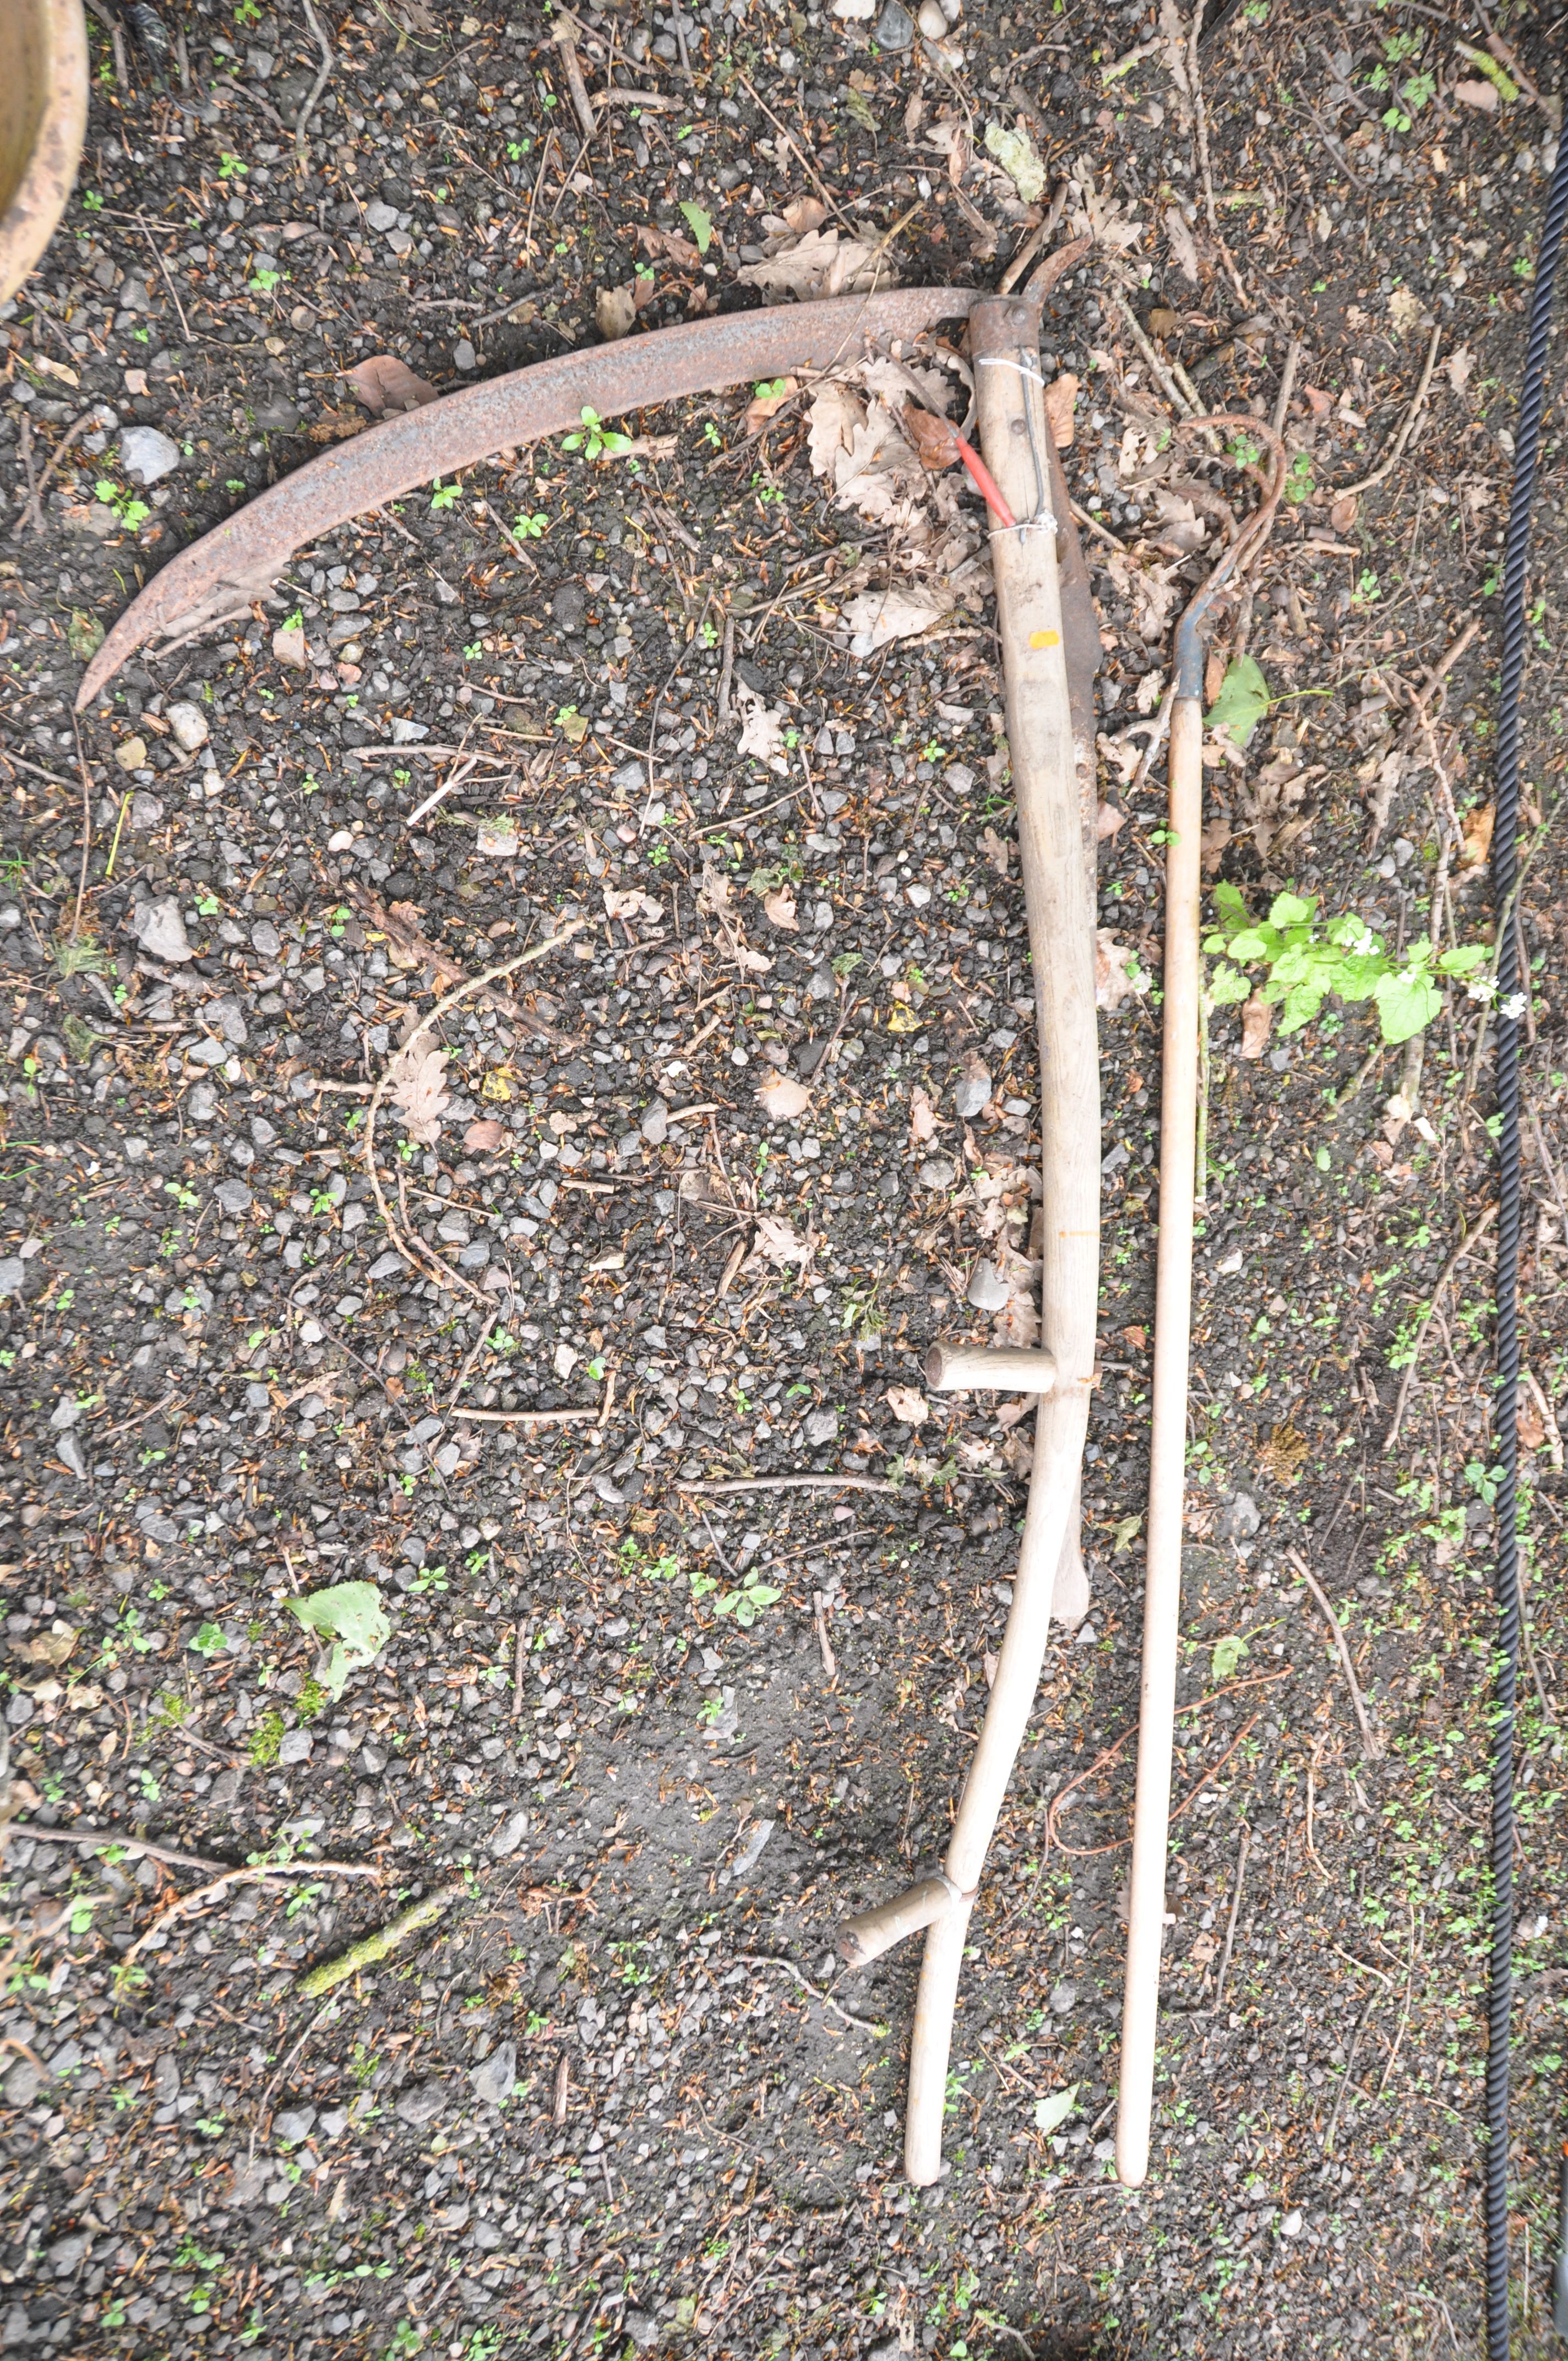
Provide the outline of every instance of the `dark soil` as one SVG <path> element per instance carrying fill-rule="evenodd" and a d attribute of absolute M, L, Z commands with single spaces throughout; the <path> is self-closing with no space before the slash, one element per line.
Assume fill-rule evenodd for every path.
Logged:
<path fill-rule="evenodd" d="M 1273 410 L 1291 337 L 1302 346 L 1286 425 L 1303 456 L 1249 618 L 1277 700 L 1244 763 L 1211 772 L 1212 865 L 1259 909 L 1288 884 L 1396 940 L 1425 928 L 1444 823 L 1487 806 L 1497 556 L 1548 116 L 1527 91 L 1489 114 L 1464 13 L 1247 0 L 1201 49 L 1213 229 L 1188 98 L 1138 4 L 1055 17 L 971 8 L 954 58 L 772 7 L 581 15 L 590 86 L 641 87 L 584 155 L 551 19 L 313 0 L 334 67 L 297 143 L 321 60 L 307 10 L 93 10 L 94 104 L 77 195 L 42 268 L 1 314 L 9 1001 L 4 1284 L 5 1675 L 13 1813 L 0 2303 L 7 2350 L 168 2355 L 1409 2355 L 1477 2349 L 1492 1349 L 1485 1250 L 1433 1285 L 1491 1190 L 1484 1009 L 1462 992 L 1431 1027 L 1419 1078 L 1391 1051 L 1336 1108 L 1377 1039 L 1364 1005 L 1241 1057 L 1232 1008 L 1215 1020 L 1195 1349 L 1190 1575 L 1157 2155 L 1148 2187 L 1118 2188 L 1110 2147 L 1141 1593 L 1158 1074 L 1157 994 L 1103 1022 L 1103 1369 L 1086 1484 L 1091 1620 L 1054 1647 L 975 1918 L 947 2121 L 947 2176 L 912 2193 L 898 2169 L 913 1947 L 857 1979 L 831 1956 L 842 1916 L 939 1860 L 1002 1632 L 1024 1501 L 1022 1436 L 960 1397 L 909 1422 L 935 1337 L 991 1333 L 965 1299 L 997 1241 L 1027 1250 L 1034 1029 L 990 607 L 861 662 L 834 586 L 884 545 L 807 468 L 797 412 L 748 443 L 740 390 L 629 425 L 644 447 L 598 464 L 537 447 L 302 552 L 273 597 L 223 631 L 122 672 L 83 721 L 84 789 L 70 708 L 84 659 L 138 582 L 363 415 L 337 372 L 395 355 L 444 391 L 593 338 L 596 296 L 653 271 L 641 327 L 753 299 L 733 275 L 762 214 L 810 191 L 800 158 L 910 280 L 994 284 L 1031 218 L 993 175 L 984 126 L 1023 123 L 1048 168 L 1092 180 L 1103 239 L 1047 315 L 1049 364 L 1081 379 L 1071 486 L 1119 540 L 1160 530 L 1118 467 L 1150 397 L 1168 415 L 1114 299 L 1216 408 Z M 1526 841 L 1537 850 L 1519 905 L 1532 981 L 1524 1348 L 1533 1657 L 1526 1667 L 1514 2165 L 1519 2352 L 1547 2349 L 1564 1982 L 1561 344 L 1539 517 Z M 512 979 L 524 1015 L 467 1000 L 443 1023 L 452 1091 L 427 1150 L 388 1108 L 378 1169 L 428 1245 L 411 1266 L 389 1244 L 363 1157 L 367 1088 L 437 976 L 389 955 L 387 905 L 473 975 L 582 914 L 591 922 Z M 1108 794 L 1123 799 L 1113 741 L 1155 704 L 1171 618 L 1209 557 L 1130 560 L 1091 532 Z M 1102 851 L 1102 922 L 1157 975 L 1157 775 Z M 290 1602 L 349 1580 L 377 1585 L 391 1621 L 336 1701 Z M 443 1915 L 323 2002 L 300 1980 L 411 1899 L 447 1893 Z M 85 1850 L 65 1831 L 108 1828 L 205 1861 L 275 1872 L 169 1914 L 201 1869 Z M 784 708 L 791 734 L 770 771 L 738 752 L 720 675 Z M 1299 1552 L 1334 1600 L 1378 1743 L 1365 1753 Z M 1431 400 L 1408 449 L 1357 505 L 1338 501 L 1391 448 L 1441 326 Z M 1451 849 L 1457 939 L 1490 939 L 1480 855 Z M 892 1477 L 897 1489 L 682 1490 L 773 1472 Z M 698 895 L 706 863 L 771 966 L 739 968 Z M 1504 11 L 1519 64 L 1561 74 L 1560 34 Z M 714 227 L 707 266 L 652 256 L 638 228 Z M 755 1094 L 781 1069 L 813 1087 L 798 1120 L 769 1123 Z M 145 491 L 124 435 L 155 427 L 179 465 Z M 194 958 L 169 965 L 141 932 L 171 898 Z M 755 1242 L 770 1212 L 812 1257 L 775 1264 Z M 954 1099 L 967 1051 L 991 1077 L 967 1120 Z M 507 1425 L 477 1412 L 562 1409 L 576 1422 Z M 304 669 L 280 662 L 272 636 L 297 613 Z M 193 756 L 169 709 L 192 704 L 209 730 Z M 793 930 L 763 916 L 761 891 L 793 889 Z"/>

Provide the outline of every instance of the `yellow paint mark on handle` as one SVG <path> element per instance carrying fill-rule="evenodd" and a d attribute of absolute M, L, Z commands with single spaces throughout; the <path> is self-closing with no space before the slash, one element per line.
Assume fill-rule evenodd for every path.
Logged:
<path fill-rule="evenodd" d="M 1034 649 L 1044 649 L 1057 646 L 1061 643 L 1060 633 L 1053 630 L 1040 630 L 1030 633 L 1029 646 Z"/>

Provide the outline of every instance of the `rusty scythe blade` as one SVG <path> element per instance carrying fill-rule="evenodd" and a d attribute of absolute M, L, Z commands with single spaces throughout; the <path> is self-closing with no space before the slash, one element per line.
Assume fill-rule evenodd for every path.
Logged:
<path fill-rule="evenodd" d="M 943 321 L 966 318 L 977 296 L 971 290 L 926 288 L 773 307 L 692 323 L 566 355 L 469 388 L 374 425 L 284 478 L 170 561 L 114 625 L 82 678 L 75 706 L 85 708 L 137 650 L 152 640 L 181 640 L 242 611 L 268 591 L 298 550 L 345 522 L 441 477 L 449 477 L 501 451 L 579 427 L 585 409 L 606 419 L 749 380 L 837 367 L 878 343 L 916 337 Z M 1055 495 L 1063 568 L 1064 634 L 1073 690 L 1075 728 L 1092 744 L 1092 682 L 1099 652 L 1098 626 L 1058 467 Z"/>

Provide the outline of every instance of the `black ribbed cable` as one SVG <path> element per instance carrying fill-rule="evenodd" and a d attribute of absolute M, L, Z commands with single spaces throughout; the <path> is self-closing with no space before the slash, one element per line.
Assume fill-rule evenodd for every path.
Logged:
<path fill-rule="evenodd" d="M 1536 266 L 1515 445 L 1513 481 L 1506 539 L 1492 875 L 1497 928 L 1497 1089 L 1499 1115 L 1496 1313 L 1497 1365 L 1497 1457 L 1502 1472 L 1496 1498 L 1497 1649 L 1491 1787 L 1492 1926 L 1489 1967 L 1485 2182 L 1487 2361 L 1509 2361 L 1508 2147 L 1510 2017 L 1514 1938 L 1515 1729 L 1520 1623 L 1517 1515 L 1519 1340 L 1517 1300 L 1520 1224 L 1520 984 L 1515 916 L 1523 666 L 1526 648 L 1526 575 L 1555 277 L 1568 211 L 1568 134 L 1561 135 Z"/>

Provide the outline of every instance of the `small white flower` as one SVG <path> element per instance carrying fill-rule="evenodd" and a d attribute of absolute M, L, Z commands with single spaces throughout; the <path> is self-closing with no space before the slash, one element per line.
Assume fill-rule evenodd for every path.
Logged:
<path fill-rule="evenodd" d="M 1364 922 L 1358 935 L 1348 943 L 1347 947 L 1354 956 L 1367 956 L 1378 947 L 1378 939 Z"/>
<path fill-rule="evenodd" d="M 1467 996 L 1477 1002 L 1489 1003 L 1496 998 L 1497 987 L 1496 978 L 1482 975 L 1472 975 L 1466 983 Z"/>
<path fill-rule="evenodd" d="M 1524 1015 L 1527 1004 L 1525 994 L 1521 992 L 1516 992 L 1501 1004 L 1500 1014 L 1509 1022 L 1517 1022 Z"/>

